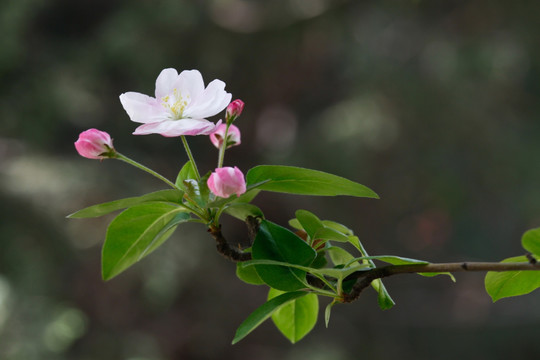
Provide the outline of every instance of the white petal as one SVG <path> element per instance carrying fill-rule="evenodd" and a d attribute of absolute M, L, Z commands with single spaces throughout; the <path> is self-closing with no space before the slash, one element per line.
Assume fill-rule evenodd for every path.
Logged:
<path fill-rule="evenodd" d="M 135 130 L 134 135 L 159 134 L 168 137 L 174 137 L 182 135 L 207 135 L 213 132 L 216 125 L 213 123 L 204 119 L 184 119 L 180 120 L 169 120 L 141 125 Z"/>
<path fill-rule="evenodd" d="M 132 121 L 142 123 L 154 122 L 163 119 L 167 118 L 167 114 L 164 108 L 153 98 L 146 95 L 134 92 L 128 92 L 120 95 L 120 100 L 122 105 Z"/>
<path fill-rule="evenodd" d="M 216 79 L 211 82 L 200 96 L 195 99 L 193 99 L 184 112 L 184 116 L 195 118 L 204 118 L 213 116 L 225 109 L 232 99 L 232 95 L 224 90 L 225 86 L 225 83 Z"/>
<path fill-rule="evenodd" d="M 176 81 L 174 87 L 178 89 L 182 96 L 188 96 L 189 94 L 191 100 L 197 98 L 203 93 L 204 89 L 204 83 L 203 78 L 201 74 L 198 70 L 186 70 L 181 72 Z"/>
<path fill-rule="evenodd" d="M 161 71 L 161 72 L 156 80 L 156 84 L 155 93 L 156 99 L 161 100 L 161 98 L 168 95 L 172 93 L 175 83 L 178 78 L 178 74 L 176 70 L 172 68 L 168 68 Z"/>

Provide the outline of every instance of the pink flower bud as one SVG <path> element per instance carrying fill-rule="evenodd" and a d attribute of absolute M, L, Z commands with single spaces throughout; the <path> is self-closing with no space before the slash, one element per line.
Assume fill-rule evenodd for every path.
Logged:
<path fill-rule="evenodd" d="M 115 151 L 112 144 L 112 139 L 108 133 L 95 129 L 90 129 L 80 133 L 78 140 L 74 143 L 77 151 L 81 156 L 92 159 L 104 159 L 114 156 Z"/>
<path fill-rule="evenodd" d="M 237 99 L 233 101 L 227 106 L 226 113 L 226 122 L 228 123 L 232 123 L 236 118 L 240 116 L 243 110 L 244 106 L 244 102 L 239 99 Z"/>
<path fill-rule="evenodd" d="M 207 182 L 207 184 L 212 193 L 223 198 L 227 198 L 233 194 L 239 196 L 246 192 L 246 185 L 243 173 L 236 167 L 225 167 L 221 168 L 217 168 L 210 176 Z"/>
<path fill-rule="evenodd" d="M 227 136 L 226 147 L 229 148 L 233 146 L 239 145 L 241 142 L 241 137 L 240 130 L 235 125 L 230 125 L 228 131 Z M 210 134 L 210 139 L 212 143 L 216 148 L 220 149 L 224 142 L 225 132 L 227 125 L 225 124 L 220 124 L 216 129 L 214 133 Z"/>

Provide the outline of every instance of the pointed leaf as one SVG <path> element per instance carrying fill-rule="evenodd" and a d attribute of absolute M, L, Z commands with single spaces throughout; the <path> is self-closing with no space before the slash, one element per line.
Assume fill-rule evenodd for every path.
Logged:
<path fill-rule="evenodd" d="M 540 273 L 537 271 L 516 271 L 494 272 L 491 271 L 486 274 L 485 281 L 485 286 L 488 293 L 494 302 L 502 298 L 527 294 L 535 290 L 540 287 Z M 520 256 L 504 259 L 501 263 L 523 262 L 527 263 L 528 259 L 524 256 Z"/>
<path fill-rule="evenodd" d="M 537 256 L 540 256 L 540 228 L 535 228 L 537 229 L 532 229 L 524 233 L 522 237 L 522 246 L 528 251 L 533 254 Z"/>
<path fill-rule="evenodd" d="M 328 227 L 324 227 L 319 229 L 315 232 L 313 239 L 318 239 L 322 240 L 329 241 L 348 242 L 349 240 L 348 236 L 345 235 L 340 232 Z"/>
<path fill-rule="evenodd" d="M 188 161 L 181 169 L 177 176 L 175 183 L 177 186 L 185 190 L 183 181 L 184 182 L 186 180 L 191 179 L 195 180 L 197 177 L 196 173 L 192 165 L 191 161 Z"/>
<path fill-rule="evenodd" d="M 291 292 L 285 293 L 268 301 L 253 312 L 246 319 L 238 328 L 231 344 L 236 344 L 256 328 L 267 319 L 278 309 L 282 306 L 293 300 L 307 295 L 309 293 L 302 291 Z"/>
<path fill-rule="evenodd" d="M 289 223 L 289 226 L 295 229 L 300 230 L 304 230 L 302 226 L 298 220 L 299 219 L 294 218 L 294 219 L 289 220 L 288 225 Z"/>
<path fill-rule="evenodd" d="M 219 208 L 228 203 L 249 203 L 259 194 L 261 190 L 252 188 L 250 190 L 249 187 L 245 193 L 238 197 L 234 196 L 230 196 L 229 198 L 217 198 L 212 201 L 208 205 L 208 207 Z"/>
<path fill-rule="evenodd" d="M 383 310 L 389 309 L 395 305 L 395 303 L 384 285 L 381 279 L 377 279 L 371 282 L 371 286 L 377 291 L 378 297 L 378 303 L 379 307 Z M 358 249 L 358 250 L 364 257 L 368 257 L 368 254 L 364 248 L 358 237 L 351 235 L 349 237 L 349 241 L 352 245 Z M 369 266 L 375 267 L 373 260 L 368 259 L 362 261 L 371 265 Z"/>
<path fill-rule="evenodd" d="M 312 213 L 306 210 L 297 210 L 295 215 L 302 227 L 310 237 L 313 241 L 315 233 L 320 229 L 325 227 L 318 217 Z"/>
<path fill-rule="evenodd" d="M 238 203 L 232 202 L 227 204 L 224 210 L 224 212 L 240 220 L 244 221 L 249 216 L 264 218 L 262 211 L 256 206 L 252 204 L 246 203 Z"/>
<path fill-rule="evenodd" d="M 305 266 L 309 266 L 316 257 L 316 252 L 309 245 L 296 235 L 290 231 L 278 225 L 263 219 L 260 226 L 252 248 L 253 260 L 272 260 Z M 306 272 L 295 268 L 271 265 L 258 265 L 256 268 L 258 274 L 265 283 L 274 288 L 284 291 L 291 291 L 300 289 L 305 287 L 305 280 Z"/>
<path fill-rule="evenodd" d="M 295 299 L 288 303 L 283 305 L 272 314 L 272 320 L 281 333 L 294 344 L 300 340 L 311 331 L 317 322 L 318 312 L 318 296 L 312 293 L 306 295 Z M 268 295 L 268 301 L 283 294 L 284 292 L 271 288 Z"/>
<path fill-rule="evenodd" d="M 325 311 L 325 327 L 328 328 L 331 315 L 331 311 L 333 306 L 336 304 L 336 300 L 334 300 L 326 306 Z"/>
<path fill-rule="evenodd" d="M 333 221 L 328 220 L 324 220 L 322 221 L 325 226 L 331 228 L 344 234 L 348 236 L 354 235 L 352 230 L 341 224 Z"/>
<path fill-rule="evenodd" d="M 332 261 L 336 266 L 341 265 L 345 266 L 358 265 L 357 261 L 349 252 L 342 248 L 333 246 L 326 249 Z"/>
<path fill-rule="evenodd" d="M 108 228 L 105 242 L 102 251 L 102 275 L 104 280 L 109 280 L 150 253 L 163 243 L 172 232 L 172 228 L 178 224 L 189 220 L 190 216 L 183 208 L 166 203 L 157 202 L 137 205 L 129 208 L 118 215 L 111 223 Z"/>
<path fill-rule="evenodd" d="M 246 283 L 254 285 L 260 285 L 265 284 L 256 271 L 255 266 L 247 266 L 242 262 L 238 262 L 236 266 L 236 274 L 238 278 Z"/>
<path fill-rule="evenodd" d="M 252 185 L 262 183 L 256 187 L 261 190 L 302 195 L 333 196 L 340 195 L 344 195 L 360 197 L 378 198 L 378 195 L 366 186 L 360 184 L 338 176 L 319 171 L 296 167 L 268 165 L 261 165 L 250 169 L 247 174 L 247 184 Z"/>
<path fill-rule="evenodd" d="M 142 203 L 159 201 L 160 202 L 168 202 L 177 204 L 181 204 L 183 193 L 179 190 L 169 189 L 150 193 L 139 197 L 131 197 L 100 204 L 98 204 L 85 208 L 67 216 L 69 218 L 89 218 L 102 216 L 118 210 L 134 206 Z"/>

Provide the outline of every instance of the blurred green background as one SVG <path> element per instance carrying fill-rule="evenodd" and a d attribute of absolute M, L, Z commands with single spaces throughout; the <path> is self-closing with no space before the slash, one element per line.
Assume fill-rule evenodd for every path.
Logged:
<path fill-rule="evenodd" d="M 540 355 L 540 293 L 493 303 L 483 289 L 483 274 L 458 274 L 454 285 L 446 277 L 427 279 L 411 275 L 387 279 L 386 284 L 398 305 L 390 311 L 379 311 L 374 291 L 366 291 L 355 304 L 334 307 L 329 330 L 321 320 L 309 336 L 293 347 L 267 322 L 235 347 L 230 345 L 236 326 L 265 299 L 266 290 L 237 281 L 234 265 L 217 255 L 213 241 L 200 225 L 183 225 L 161 249 L 107 284 L 100 279 L 100 249 L 110 217 L 70 221 L 64 216 L 87 205 L 162 189 L 162 183 L 121 162 L 82 159 L 72 145 L 81 131 L 94 127 L 111 133 L 117 149 L 173 179 L 186 159 L 179 138 L 130 135 L 135 128 L 117 99 L 126 90 L 153 94 L 155 78 L 163 68 L 199 69 L 207 82 L 218 77 L 227 83 L 227 90 L 247 104 L 238 124 L 243 134 L 242 145 L 228 151 L 225 162 L 245 170 L 262 163 L 303 166 L 341 175 L 373 188 L 382 199 L 316 198 L 263 194 L 256 202 L 270 219 L 283 225 L 300 207 L 351 226 L 371 253 L 399 255 L 435 261 L 495 261 L 522 253 L 519 236 L 526 230 L 540 225 L 540 1 L 470 1 L 220 0 L 206 1 L 10 0 L 0 3 L 0 209 L 0 359 L 13 360 L 302 359 L 378 359 L 533 358 Z M 218 155 L 206 136 L 189 138 L 201 171 L 213 170 Z M 224 219 L 224 232 L 233 243 L 245 241 L 246 233 L 242 222 Z"/>

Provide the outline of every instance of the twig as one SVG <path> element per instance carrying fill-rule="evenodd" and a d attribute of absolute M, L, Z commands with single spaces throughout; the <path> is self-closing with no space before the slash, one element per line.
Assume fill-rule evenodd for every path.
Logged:
<path fill-rule="evenodd" d="M 242 262 L 247 261 L 252 259 L 251 253 L 243 252 L 241 248 L 234 248 L 229 245 L 227 241 L 224 237 L 221 231 L 221 226 L 212 226 L 207 230 L 210 234 L 216 241 L 216 247 L 218 252 L 226 258 L 234 262 Z M 252 244 L 258 231 L 259 225 L 259 221 L 256 217 L 248 216 L 246 220 L 246 224 L 248 228 L 248 235 Z"/>
<path fill-rule="evenodd" d="M 482 262 L 443 263 L 420 264 L 404 265 L 393 265 L 376 268 L 366 271 L 353 273 L 346 278 L 346 280 L 356 279 L 360 279 L 353 287 L 350 293 L 343 295 L 343 302 L 348 303 L 356 300 L 362 291 L 371 284 L 373 280 L 398 274 L 413 273 L 439 273 L 469 271 L 493 271 L 497 272 L 504 271 L 517 271 L 540 270 L 540 263 L 531 261 L 527 263 L 504 263 Z"/>

